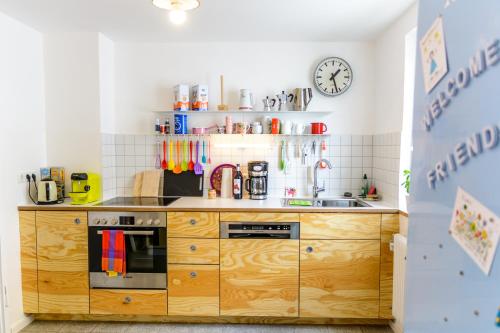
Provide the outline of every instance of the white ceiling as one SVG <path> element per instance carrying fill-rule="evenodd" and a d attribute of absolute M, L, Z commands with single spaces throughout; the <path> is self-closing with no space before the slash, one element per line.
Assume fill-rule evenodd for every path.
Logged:
<path fill-rule="evenodd" d="M 0 11 L 25 23 L 42 32 L 59 31 L 99 31 L 115 41 L 142 41 L 147 42 L 202 41 L 337 41 L 370 40 L 374 38 L 409 7 L 416 0 L 201 0 L 201 7 L 188 13 L 188 21 L 180 26 L 175 26 L 170 23 L 165 12 L 153 6 L 150 0 L 0 0 Z"/>

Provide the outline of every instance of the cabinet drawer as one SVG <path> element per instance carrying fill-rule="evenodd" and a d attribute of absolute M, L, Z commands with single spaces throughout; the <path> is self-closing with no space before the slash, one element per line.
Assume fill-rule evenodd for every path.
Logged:
<path fill-rule="evenodd" d="M 168 299 L 169 315 L 207 316 L 219 316 L 219 265 L 168 265 L 168 281 L 169 295 Z"/>
<path fill-rule="evenodd" d="M 190 237 L 197 238 L 195 237 L 208 238 L 219 238 L 219 212 L 169 212 L 167 215 L 167 229 L 168 237 Z"/>
<path fill-rule="evenodd" d="M 381 214 L 333 213 L 305 213 L 300 215 L 301 222 L 300 229 L 300 239 L 380 239 L 380 228 Z"/>
<path fill-rule="evenodd" d="M 135 315 L 167 315 L 167 292 L 163 290 L 136 290 L 114 289 L 109 290 L 105 289 L 92 289 L 90 292 L 90 314 L 112 314 Z"/>
<path fill-rule="evenodd" d="M 223 222 L 299 222 L 299 213 L 257 213 L 235 212 L 221 212 L 220 215 L 220 220 Z"/>
<path fill-rule="evenodd" d="M 181 238 L 169 238 L 167 242 L 168 252 L 167 250 L 168 258 L 168 263 L 173 264 L 219 264 L 219 239 L 203 239 Z"/>

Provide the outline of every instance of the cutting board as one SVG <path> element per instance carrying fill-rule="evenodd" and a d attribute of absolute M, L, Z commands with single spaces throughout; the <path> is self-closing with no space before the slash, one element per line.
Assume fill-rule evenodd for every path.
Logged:
<path fill-rule="evenodd" d="M 164 170 L 163 196 L 203 196 L 203 191 L 204 183 L 203 178 L 204 172 L 200 175 L 195 175 L 194 171 L 189 171 L 183 172 L 179 174 L 175 174 L 169 170 Z"/>

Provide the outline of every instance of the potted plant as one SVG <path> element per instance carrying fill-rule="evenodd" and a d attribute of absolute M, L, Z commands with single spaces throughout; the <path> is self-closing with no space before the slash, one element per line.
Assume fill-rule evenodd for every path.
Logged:
<path fill-rule="evenodd" d="M 408 209 L 409 200 L 410 186 L 411 174 L 411 170 L 407 169 L 406 168 L 403 172 L 404 181 L 401 184 L 401 186 L 403 186 L 406 192 L 406 209 Z"/>

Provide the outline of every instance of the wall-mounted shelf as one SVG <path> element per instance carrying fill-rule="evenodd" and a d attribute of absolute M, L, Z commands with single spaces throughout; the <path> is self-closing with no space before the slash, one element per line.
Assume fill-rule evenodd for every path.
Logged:
<path fill-rule="evenodd" d="M 176 113 L 193 115 L 222 114 L 220 115 L 231 114 L 270 114 L 274 115 L 281 114 L 294 114 L 298 115 L 313 114 L 329 114 L 334 111 L 314 111 L 310 110 L 306 111 L 272 111 L 254 110 L 248 111 L 250 110 L 234 110 L 220 111 L 216 110 L 202 111 L 185 111 L 163 110 L 154 110 L 153 113 L 166 114 L 172 114 Z"/>

